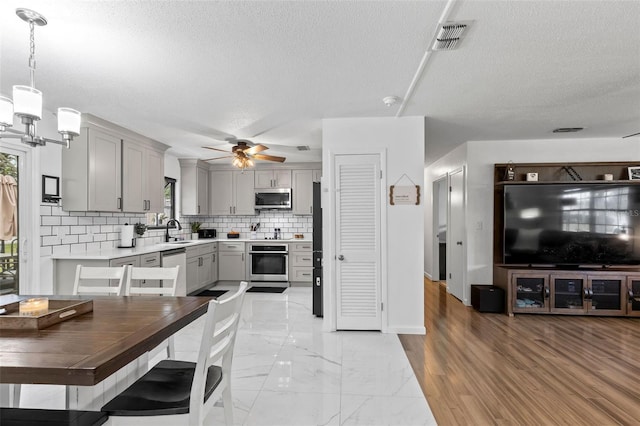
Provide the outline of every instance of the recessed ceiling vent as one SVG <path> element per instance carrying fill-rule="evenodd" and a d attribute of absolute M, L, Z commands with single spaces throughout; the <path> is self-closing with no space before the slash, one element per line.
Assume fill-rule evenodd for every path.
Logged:
<path fill-rule="evenodd" d="M 296 147 L 298 151 L 310 151 L 310 147 L 308 146 L 298 146 Z"/>
<path fill-rule="evenodd" d="M 585 128 L 579 127 L 571 127 L 569 128 L 557 128 L 553 130 L 553 133 L 569 133 L 578 132 L 584 129 Z"/>
<path fill-rule="evenodd" d="M 438 25 L 437 33 L 433 42 L 431 50 L 437 51 L 444 50 L 453 50 L 457 48 L 464 37 L 471 23 L 467 21 L 468 22 L 448 22 Z"/>

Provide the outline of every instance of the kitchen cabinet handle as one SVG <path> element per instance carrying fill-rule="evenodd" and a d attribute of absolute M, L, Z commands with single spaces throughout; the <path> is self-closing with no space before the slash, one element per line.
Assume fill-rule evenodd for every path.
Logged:
<path fill-rule="evenodd" d="M 339 255 L 338 258 L 338 260 L 343 261 L 345 259 L 343 255 Z"/>
<path fill-rule="evenodd" d="M 121 209 L 122 207 L 122 199 L 123 198 L 119 197 L 117 199 L 117 209 Z"/>
<path fill-rule="evenodd" d="M 310 258 L 302 258 L 303 261 L 309 261 L 313 259 Z"/>
<path fill-rule="evenodd" d="M 200 214 L 200 205 L 198 205 L 197 208 L 197 213 Z"/>
<path fill-rule="evenodd" d="M 630 302 L 632 302 L 634 297 L 634 294 L 633 289 L 629 289 L 628 293 L 629 301 Z"/>
<path fill-rule="evenodd" d="M 545 290 L 544 295 L 545 299 L 548 299 L 550 295 L 550 291 L 549 287 L 545 287 Z"/>
<path fill-rule="evenodd" d="M 310 206 L 310 212 L 312 215 L 313 211 L 313 206 Z"/>
<path fill-rule="evenodd" d="M 305 276 L 309 276 L 312 274 L 308 273 L 303 273 L 300 275 Z"/>
<path fill-rule="evenodd" d="M 216 254 L 213 254 L 212 257 L 212 263 L 215 263 L 216 261 Z"/>
<path fill-rule="evenodd" d="M 154 258 L 149 258 L 151 259 L 146 259 L 145 262 L 148 263 L 154 262 L 157 260 Z"/>
<path fill-rule="evenodd" d="M 244 253 L 242 253 L 242 257 L 241 258 L 243 263 L 245 259 L 244 260 L 244 256 L 245 258 Z"/>

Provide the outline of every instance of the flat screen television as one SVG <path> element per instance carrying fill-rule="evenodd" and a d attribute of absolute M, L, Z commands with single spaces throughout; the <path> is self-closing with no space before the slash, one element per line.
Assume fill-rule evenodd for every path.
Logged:
<path fill-rule="evenodd" d="M 640 185 L 628 183 L 565 183 L 559 184 L 510 184 L 504 186 L 504 208 L 503 263 L 550 266 L 585 266 L 640 265 Z"/>

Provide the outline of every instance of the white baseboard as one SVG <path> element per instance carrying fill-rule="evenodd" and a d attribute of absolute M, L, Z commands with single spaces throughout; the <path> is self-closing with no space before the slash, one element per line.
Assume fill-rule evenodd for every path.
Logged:
<path fill-rule="evenodd" d="M 410 334 L 425 335 L 426 333 L 426 329 L 423 325 L 422 327 L 407 326 L 405 327 L 401 326 L 399 327 L 389 327 L 386 331 L 387 333 L 404 334 Z"/>
<path fill-rule="evenodd" d="M 428 279 L 433 281 L 431 274 L 429 274 L 429 273 L 425 271 L 424 273 L 424 277 L 428 278 Z"/>

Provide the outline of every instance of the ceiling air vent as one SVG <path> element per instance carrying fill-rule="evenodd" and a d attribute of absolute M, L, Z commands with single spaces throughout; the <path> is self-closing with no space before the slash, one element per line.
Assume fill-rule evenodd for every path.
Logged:
<path fill-rule="evenodd" d="M 552 131 L 554 133 L 569 133 L 578 132 L 584 129 L 585 128 L 579 127 L 570 127 L 568 128 L 557 128 Z"/>
<path fill-rule="evenodd" d="M 309 151 L 310 149 L 310 147 L 308 146 L 298 146 L 296 147 L 298 151 Z"/>
<path fill-rule="evenodd" d="M 470 25 L 470 22 L 447 22 L 438 25 L 437 33 L 433 42 L 431 50 L 437 51 L 444 50 L 453 50 L 457 48 L 464 37 Z"/>

